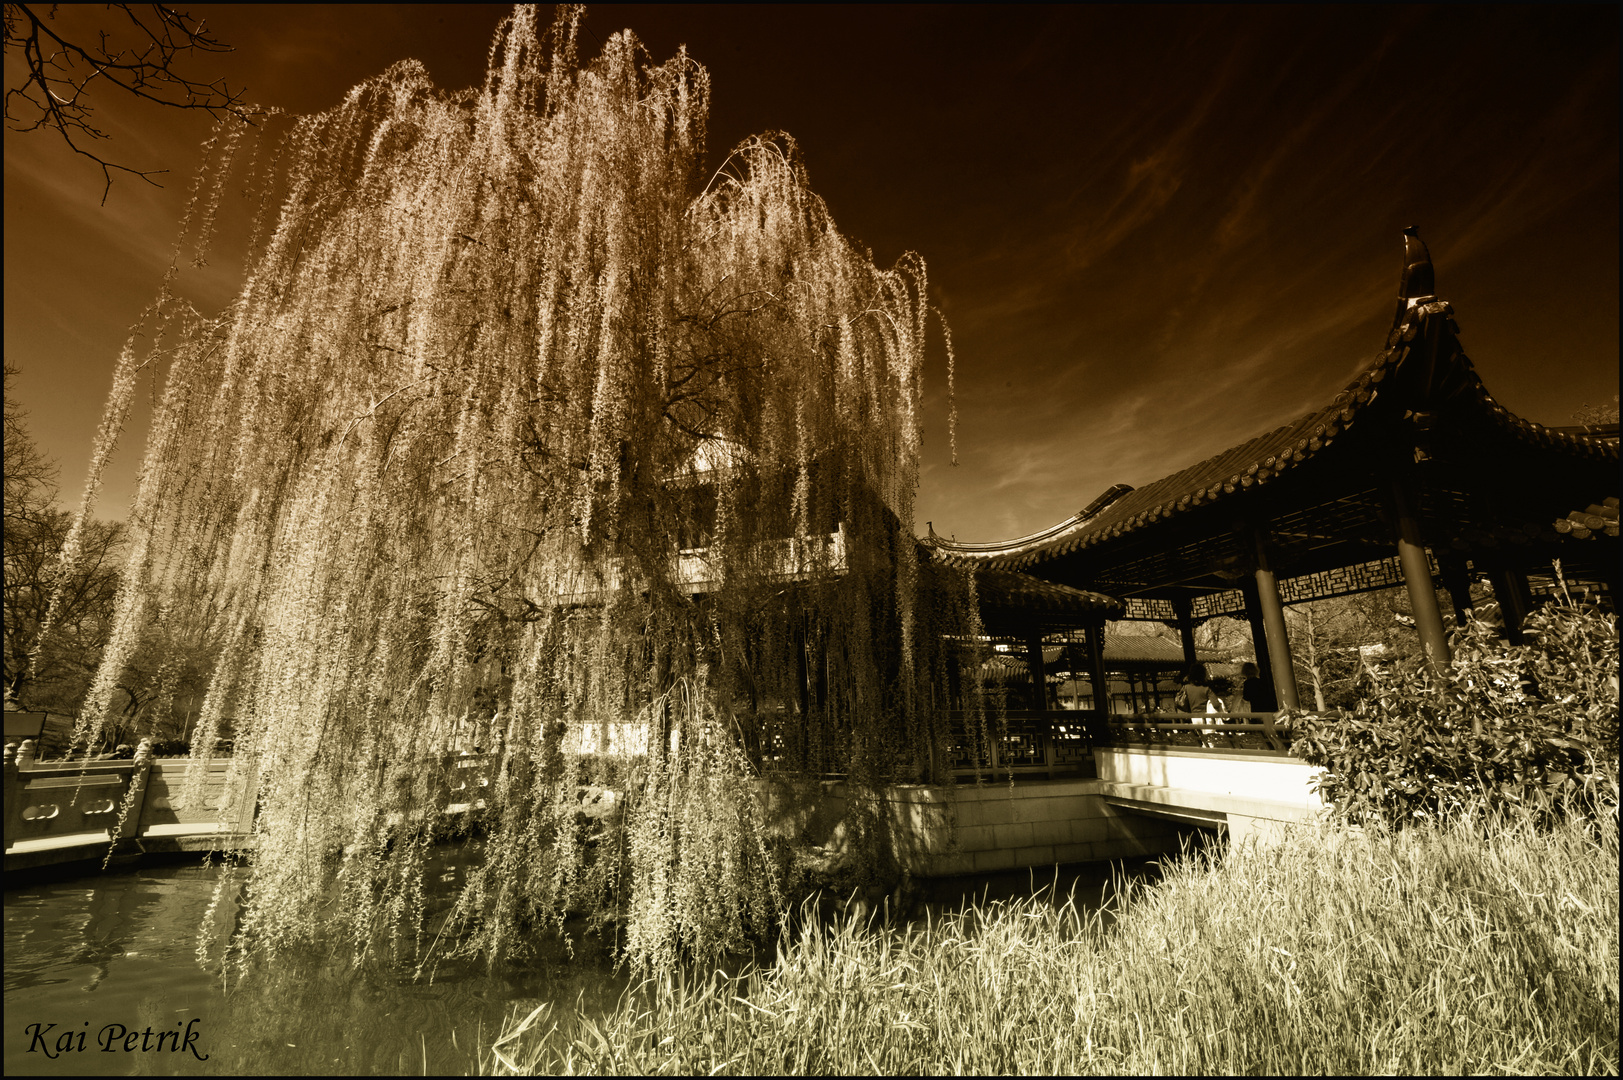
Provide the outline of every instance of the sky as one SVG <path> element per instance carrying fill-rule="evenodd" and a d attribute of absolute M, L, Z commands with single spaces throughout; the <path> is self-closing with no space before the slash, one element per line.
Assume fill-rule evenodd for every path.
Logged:
<path fill-rule="evenodd" d="M 915 527 L 978 543 L 1022 536 L 1070 516 L 1113 483 L 1146 484 L 1320 407 L 1381 350 L 1394 308 L 1405 225 L 1417 225 L 1435 260 L 1439 294 L 1453 303 L 1466 348 L 1492 394 L 1515 413 L 1549 425 L 1569 424 L 1584 405 L 1614 406 L 1618 389 L 1618 24 L 1616 7 L 973 7 L 626 5 L 589 8 L 582 42 L 591 56 L 611 33 L 631 28 L 660 62 L 682 45 L 711 72 L 710 163 L 752 134 L 786 130 L 800 143 L 811 179 L 841 229 L 887 267 L 907 250 L 921 254 L 956 347 L 957 465 L 948 455 L 946 351 L 934 342 L 926 363 L 925 434 Z M 160 189 L 121 175 L 102 206 L 102 172 L 47 131 L 5 133 L 5 354 L 36 442 L 61 465 L 61 505 L 75 508 L 116 358 L 131 325 L 158 291 L 210 119 L 103 91 L 94 101 L 100 156 L 139 169 L 168 169 Z M 251 100 L 295 114 L 333 108 L 353 84 L 413 57 L 447 90 L 480 83 L 502 5 L 202 5 L 185 8 L 235 51 L 189 60 L 184 73 L 243 87 Z M 177 288 L 205 312 L 225 307 L 240 282 L 244 211 L 228 193 L 211 265 L 183 273 Z M 139 408 L 126 429 L 96 513 L 121 519 L 132 497 L 148 412 Z M 62 7 L 56 26 L 84 37 L 112 17 L 101 7 Z M 17 56 L 6 54 L 6 87 L 22 83 Z"/>

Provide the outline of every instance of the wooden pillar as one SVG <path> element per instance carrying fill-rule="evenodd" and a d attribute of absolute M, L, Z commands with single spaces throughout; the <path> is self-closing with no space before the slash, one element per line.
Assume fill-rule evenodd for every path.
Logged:
<path fill-rule="evenodd" d="M 1501 563 L 1493 567 L 1490 577 L 1496 598 L 1499 603 L 1506 630 L 1507 640 L 1514 645 L 1523 644 L 1522 623 L 1531 610 L 1531 596 L 1524 573 L 1507 563 Z"/>
<path fill-rule="evenodd" d="M 1273 670 L 1268 649 L 1257 581 L 1254 575 L 1242 579 L 1237 583 L 1245 602 L 1246 615 L 1251 635 L 1259 679 L 1264 687 L 1268 687 L 1266 699 L 1250 703 L 1255 711 L 1272 711 L 1278 708 L 1273 689 L 1274 685 Z"/>
<path fill-rule="evenodd" d="M 1467 620 L 1467 613 L 1472 607 L 1470 592 L 1470 575 L 1467 569 L 1465 557 L 1457 552 L 1438 553 L 1439 570 L 1443 585 L 1449 592 L 1456 619 L 1456 626 L 1463 627 Z"/>
<path fill-rule="evenodd" d="M 1042 649 L 1042 634 L 1035 630 L 1028 634 L 1026 643 L 1028 662 L 1032 678 L 1032 708 L 1040 714 L 1036 729 L 1041 740 L 1041 755 L 1044 764 L 1051 770 L 1055 767 L 1057 758 L 1052 735 L 1052 718 L 1048 714 L 1048 694 L 1047 679 Z"/>
<path fill-rule="evenodd" d="M 1177 624 L 1186 669 L 1197 662 L 1197 657 L 1193 632 L 1192 604 L 1188 596 L 1181 596 L 1171 600 L 1176 614 Z"/>
<path fill-rule="evenodd" d="M 1417 505 L 1404 483 L 1398 480 L 1391 487 L 1398 528 L 1397 550 L 1421 644 L 1433 666 L 1441 670 L 1450 660 L 1449 647 L 1420 529 Z"/>
<path fill-rule="evenodd" d="M 1256 528 L 1252 534 L 1257 563 L 1254 579 L 1274 687 L 1276 707 L 1280 709 L 1299 709 L 1299 697 L 1276 575 L 1272 567 L 1262 530 Z"/>
<path fill-rule="evenodd" d="M 672 682 L 670 653 L 668 647 L 662 647 L 656 643 L 654 647 L 654 684 L 658 694 L 649 718 L 648 743 L 648 753 L 652 761 L 662 760 L 666 755 L 669 705 L 667 692 Z"/>
<path fill-rule="evenodd" d="M 792 643 L 796 656 L 796 682 L 797 702 L 803 728 L 807 724 L 811 708 L 811 681 L 812 675 L 807 653 L 808 644 L 804 620 L 797 620 L 793 634 Z"/>
<path fill-rule="evenodd" d="M 1095 708 L 1092 713 L 1093 719 L 1088 728 L 1091 741 L 1095 746 L 1107 742 L 1110 736 L 1108 721 L 1110 713 L 1110 699 L 1104 664 L 1103 647 L 1104 625 L 1102 620 L 1088 624 L 1085 636 L 1088 650 L 1088 665 L 1093 691 L 1093 700 Z"/>
<path fill-rule="evenodd" d="M 1042 651 L 1042 641 L 1040 632 L 1029 632 L 1026 639 L 1027 661 L 1032 680 L 1029 708 L 1037 712 L 1042 712 L 1047 710 L 1046 681 Z"/>

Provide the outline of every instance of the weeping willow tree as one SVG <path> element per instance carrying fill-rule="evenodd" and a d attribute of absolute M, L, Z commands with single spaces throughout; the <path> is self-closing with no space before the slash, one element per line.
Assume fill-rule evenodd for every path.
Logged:
<path fill-rule="evenodd" d="M 623 917 L 628 954 L 642 966 L 711 953 L 770 927 L 794 865 L 763 794 L 767 781 L 845 772 L 856 792 L 930 775 L 943 746 L 944 637 L 975 622 L 972 594 L 935 583 L 911 535 L 927 319 L 925 264 L 912 255 L 885 271 L 837 230 L 786 136 L 746 141 L 712 178 L 701 174 L 708 76 L 685 52 L 657 66 L 627 31 L 585 66 L 576 61 L 576 11 L 541 35 L 526 8 L 498 28 L 483 88 L 444 94 L 410 61 L 356 87 L 336 110 L 294 121 L 253 182 L 281 210 L 254 239 L 242 291 L 218 318 L 196 315 L 165 288 L 148 322 L 149 349 L 126 348 L 96 450 L 85 512 L 144 363 L 168 363 L 131 520 L 135 536 L 106 656 L 81 721 L 80 738 L 94 740 L 132 655 L 156 627 L 207 622 L 213 668 L 192 751 L 199 774 L 227 717 L 235 720 L 233 768 L 260 802 L 237 945 L 270 952 L 341 922 L 363 953 L 385 925 L 422 925 L 424 868 L 441 777 L 433 763 L 459 739 L 488 749 L 499 762 L 479 816 L 486 856 L 462 892 L 444 939 L 493 959 L 520 954 L 537 932 L 579 910 Z M 205 229 L 238 147 L 231 132 L 218 139 L 196 200 Z M 610 791 L 618 812 L 596 820 L 581 813 L 582 792 Z"/>

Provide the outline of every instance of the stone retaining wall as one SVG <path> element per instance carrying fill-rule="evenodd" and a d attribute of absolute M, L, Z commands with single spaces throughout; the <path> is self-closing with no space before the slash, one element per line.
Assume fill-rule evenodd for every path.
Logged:
<path fill-rule="evenodd" d="M 932 878 L 1062 864 L 1141 858 L 1176 851 L 1195 823 L 1134 813 L 1106 802 L 1108 785 L 1092 779 L 1064 779 L 956 787 L 900 785 L 886 789 L 882 800 L 885 825 L 901 866 L 916 877 Z M 764 794 L 769 830 L 779 835 L 808 837 L 834 859 L 848 847 L 846 816 L 848 793 L 844 783 L 824 782 L 820 798 L 794 798 L 785 790 L 769 790 Z"/>

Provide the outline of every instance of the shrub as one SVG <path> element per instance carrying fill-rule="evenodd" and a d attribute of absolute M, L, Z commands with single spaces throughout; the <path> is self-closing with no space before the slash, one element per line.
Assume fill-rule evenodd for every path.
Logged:
<path fill-rule="evenodd" d="M 1613 803 L 1604 793 L 1616 783 L 1618 763 L 1618 637 L 1615 617 L 1567 597 L 1544 606 L 1526 620 L 1524 646 L 1511 646 L 1498 639 L 1492 625 L 1474 616 L 1451 636 L 1452 662 L 1440 673 L 1421 658 L 1404 659 L 1386 669 L 1366 668 L 1367 690 L 1352 713 L 1333 717 L 1308 714 L 1295 717 L 1294 754 L 1324 769 L 1317 788 L 1337 812 L 1358 823 L 1378 819 L 1396 824 L 1449 813 L 1476 803 L 1525 805 L 1549 814 L 1595 814 Z"/>

